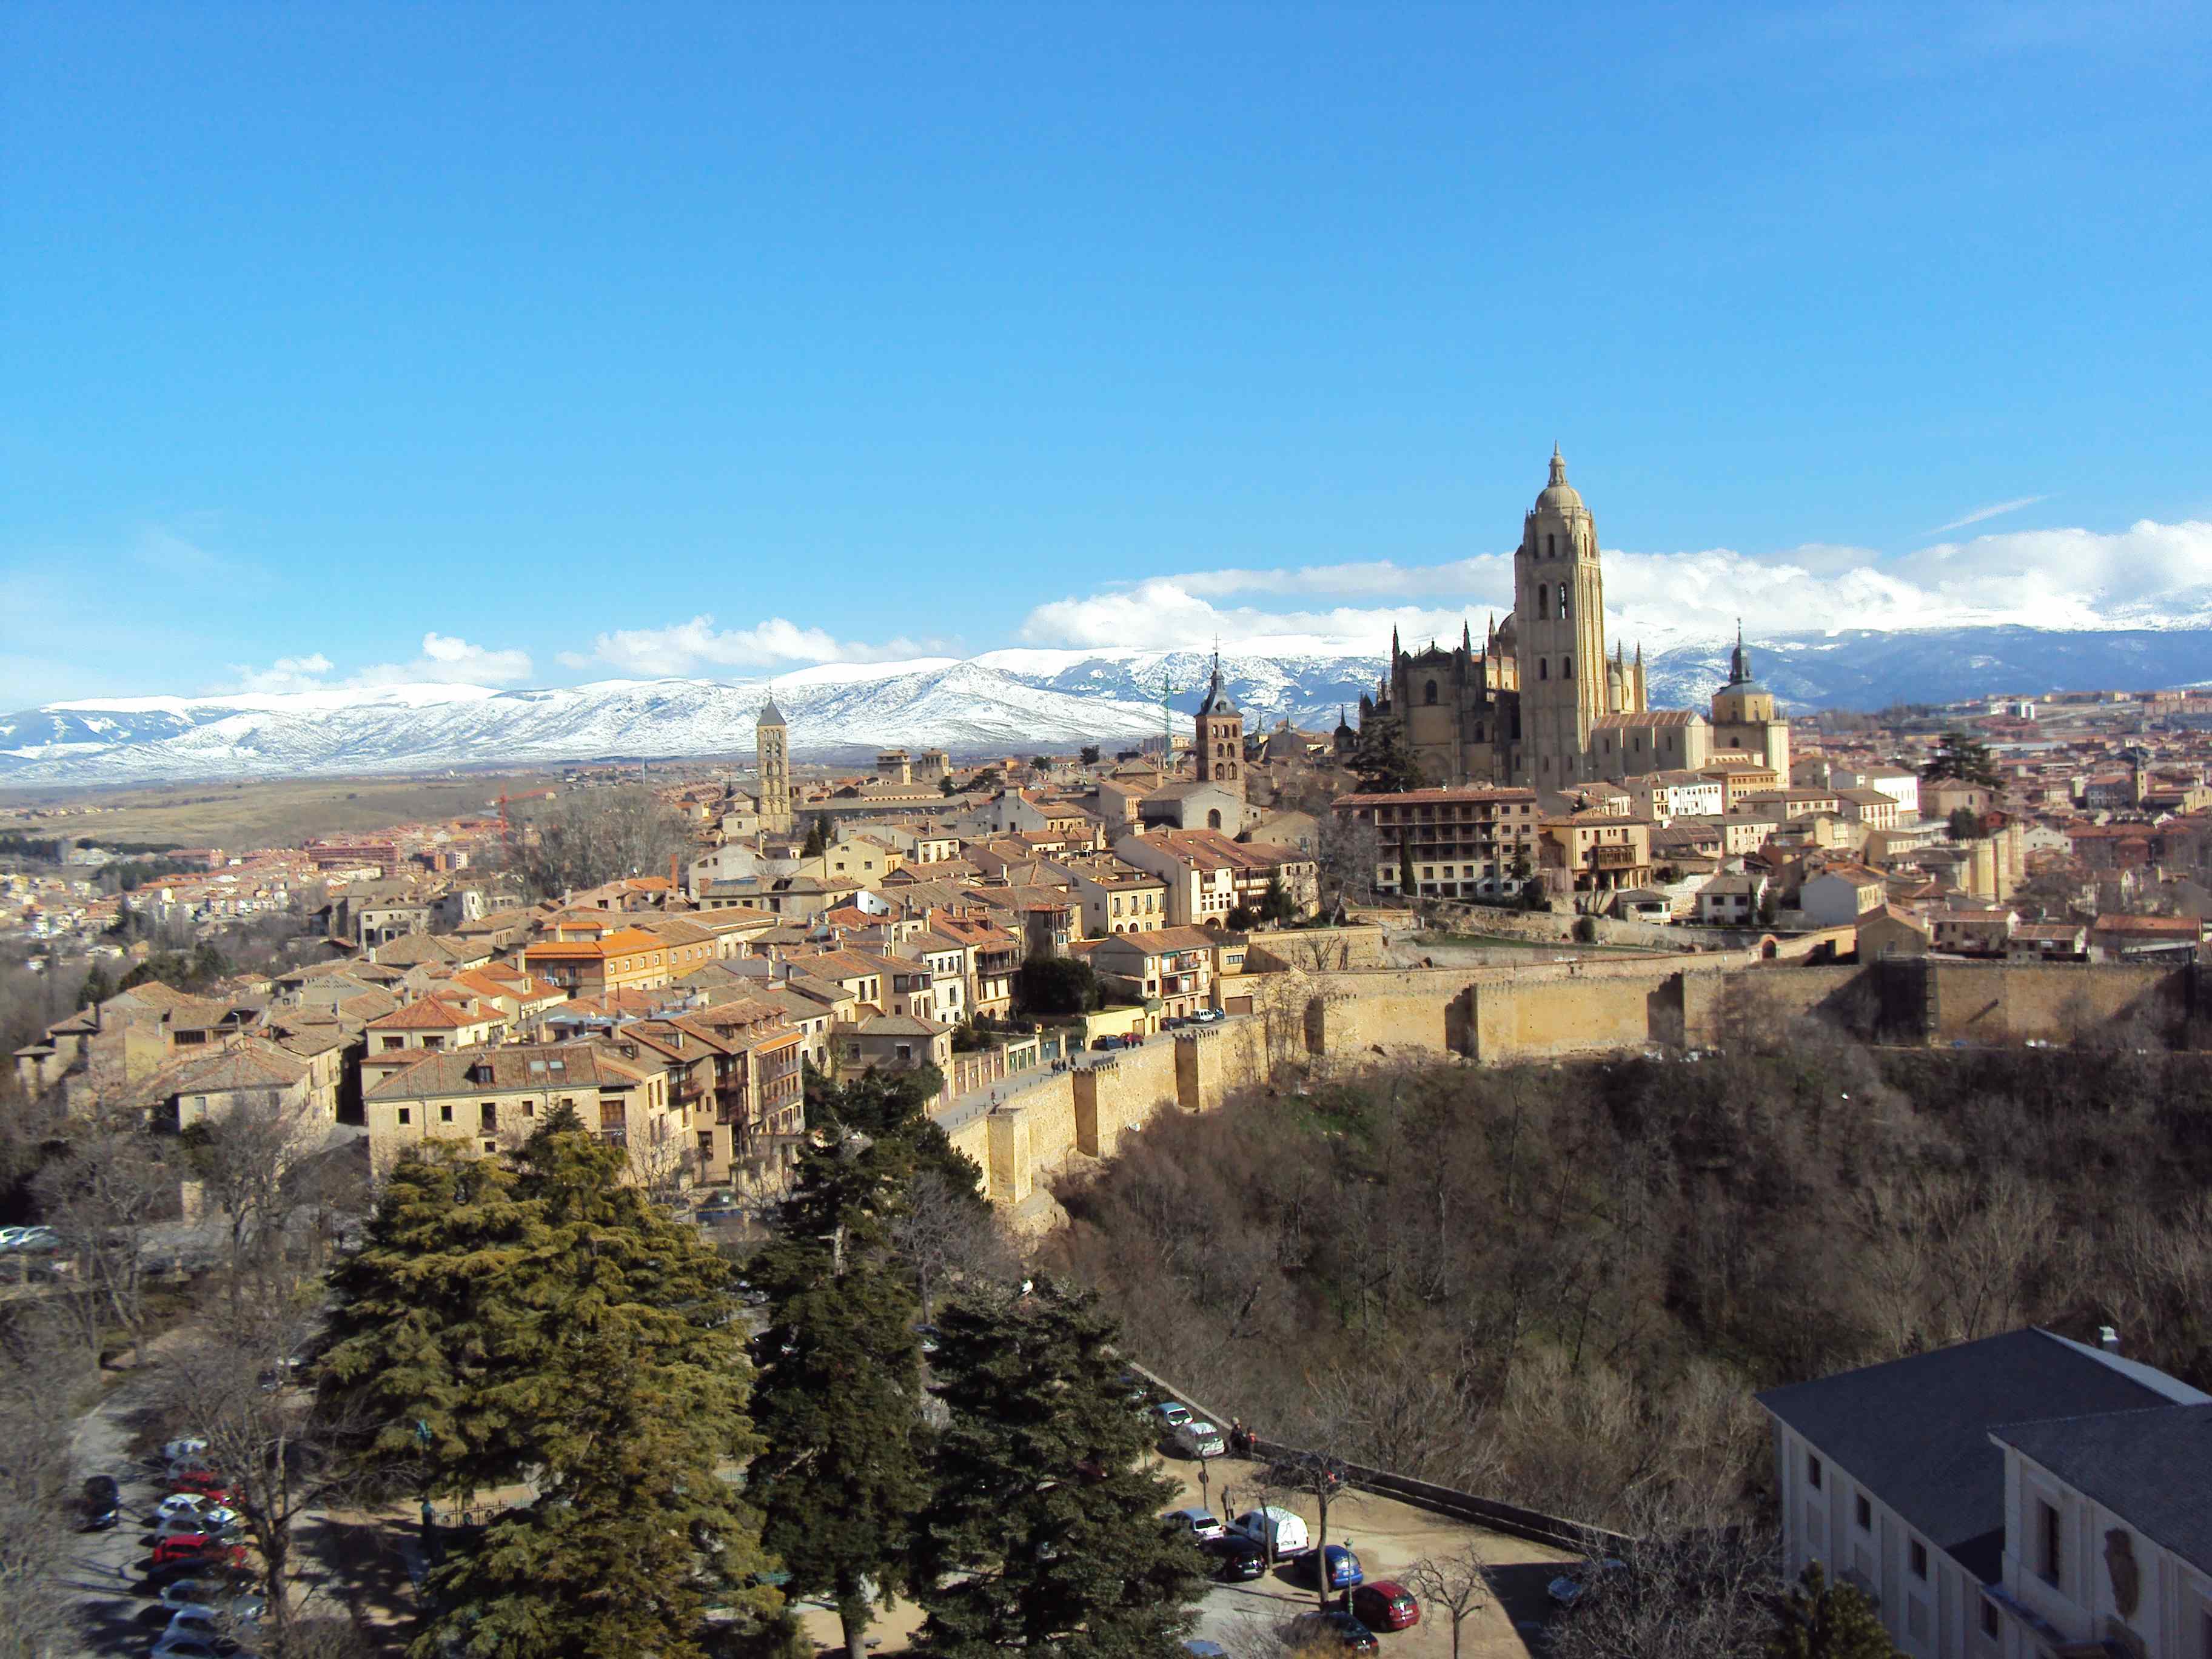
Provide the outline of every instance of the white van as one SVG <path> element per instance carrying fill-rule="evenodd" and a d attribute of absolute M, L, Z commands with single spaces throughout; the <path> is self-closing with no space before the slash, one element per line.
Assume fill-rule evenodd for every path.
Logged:
<path fill-rule="evenodd" d="M 1271 1505 L 1245 1512 L 1230 1524 L 1232 1530 L 1269 1550 L 1278 1559 L 1305 1552 L 1311 1546 L 1306 1524 L 1299 1516 L 1285 1508 Z"/>

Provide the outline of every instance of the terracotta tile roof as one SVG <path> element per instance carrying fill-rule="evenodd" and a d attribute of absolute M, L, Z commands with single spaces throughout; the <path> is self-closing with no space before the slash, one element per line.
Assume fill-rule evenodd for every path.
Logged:
<path fill-rule="evenodd" d="M 642 1073 L 586 1042 L 552 1045 L 521 1045 L 431 1053 L 364 1091 L 367 1100 L 393 1100 L 563 1089 L 629 1088 L 646 1080 Z"/>

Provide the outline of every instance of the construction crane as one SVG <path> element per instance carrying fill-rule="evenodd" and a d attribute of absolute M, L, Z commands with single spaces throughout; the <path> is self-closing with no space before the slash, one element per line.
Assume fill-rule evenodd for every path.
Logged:
<path fill-rule="evenodd" d="M 526 792 L 520 794 L 512 794 L 504 792 L 491 804 L 497 808 L 501 844 L 511 850 L 513 844 L 513 829 L 507 810 L 510 802 L 519 802 L 541 799 L 554 799 L 558 791 L 550 789 Z"/>

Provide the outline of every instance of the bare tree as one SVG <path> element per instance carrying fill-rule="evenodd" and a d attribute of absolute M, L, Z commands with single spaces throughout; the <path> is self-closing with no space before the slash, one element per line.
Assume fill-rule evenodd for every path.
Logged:
<path fill-rule="evenodd" d="M 1346 906 L 1371 902 L 1380 854 L 1378 836 L 1372 823 L 1330 811 L 1319 815 L 1315 854 L 1324 915 L 1334 916 Z"/>
<path fill-rule="evenodd" d="M 1778 1588 L 1771 1534 L 1747 1527 L 1709 1495 L 1654 1494 L 1633 1504 L 1629 1535 L 1592 1534 L 1585 1544 L 1586 1560 L 1576 1572 L 1583 1587 L 1569 1615 L 1556 1623 L 1548 1646 L 1554 1659 L 1614 1659 L 1631 1653 L 1639 1659 L 1759 1659 L 1772 1626 L 1772 1607 Z"/>
<path fill-rule="evenodd" d="M 0 1659 L 46 1659 L 70 1650 L 76 1633 L 66 1576 L 70 1564 L 68 1502 L 70 1498 L 65 1437 L 55 1431 L 58 1401 L 66 1401 L 88 1377 L 70 1332 L 30 1314 L 0 1325 Z"/>
<path fill-rule="evenodd" d="M 670 855 L 685 854 L 692 843 L 684 823 L 647 788 L 632 786 L 605 790 L 566 792 L 538 819 L 520 855 L 521 873 L 532 891 L 549 898 L 623 878 L 665 872 Z"/>
<path fill-rule="evenodd" d="M 1451 1620 L 1452 1659 L 1460 1659 L 1462 1627 L 1465 1620 L 1488 1604 L 1491 1596 L 1486 1563 L 1478 1542 L 1470 1539 L 1449 1554 L 1423 1556 L 1406 1569 L 1403 1577 L 1431 1607 L 1443 1610 Z"/>
<path fill-rule="evenodd" d="M 175 1213 L 179 1173 L 136 1109 L 95 1102 L 88 1112 L 68 1121 L 66 1148 L 41 1170 L 33 1185 L 44 1212 L 64 1240 L 73 1270 L 62 1278 L 63 1294 L 97 1364 L 103 1330 L 111 1319 L 137 1346 L 143 1340 L 145 1249 L 149 1227 Z"/>
<path fill-rule="evenodd" d="M 193 1340 L 164 1353 L 165 1413 L 179 1431 L 206 1440 L 208 1462 L 233 1484 L 246 1533 L 259 1553 L 264 1572 L 270 1643 L 287 1653 L 292 1624 L 301 1610 L 293 1583 L 298 1571 L 292 1534 L 303 1513 L 329 1502 L 338 1485 L 342 1464 L 331 1451 L 334 1425 L 314 1416 L 307 1392 L 293 1385 L 301 1352 L 313 1334 L 313 1319 L 283 1299 L 256 1299 L 214 1316 Z"/>
<path fill-rule="evenodd" d="M 225 1118 L 193 1127 L 187 1164 L 201 1201 L 225 1223 L 227 1285 L 233 1316 L 238 1316 L 246 1297 L 249 1279 L 262 1279 L 275 1286 L 287 1279 L 286 1231 L 304 1214 L 347 1202 L 355 1168 L 343 1151 L 327 1150 L 327 1126 L 309 1100 L 272 1091 L 263 1099 L 244 1101 Z"/>
<path fill-rule="evenodd" d="M 1009 1278 L 1015 1265 L 1015 1252 L 993 1212 L 979 1207 L 969 1196 L 961 1194 L 941 1171 L 924 1168 L 908 1184 L 904 1210 L 892 1224 L 893 1246 L 915 1277 L 923 1323 L 931 1322 L 935 1297 L 945 1285 L 978 1275 L 998 1279 Z"/>

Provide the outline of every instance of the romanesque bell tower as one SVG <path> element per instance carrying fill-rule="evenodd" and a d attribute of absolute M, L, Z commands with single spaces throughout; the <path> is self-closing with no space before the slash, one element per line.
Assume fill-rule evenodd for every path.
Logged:
<path fill-rule="evenodd" d="M 787 835 L 793 827 L 792 796 L 788 769 L 787 730 L 785 719 L 771 698 L 758 717 L 757 730 L 757 763 L 759 776 L 759 817 L 763 832 Z"/>
<path fill-rule="evenodd" d="M 1222 683 L 1221 670 L 1217 650 L 1209 688 L 1196 714 L 1196 778 L 1227 788 L 1241 800 L 1245 798 L 1246 785 L 1243 770 L 1243 720 L 1242 713 Z"/>
<path fill-rule="evenodd" d="M 1555 445 L 1547 484 L 1524 520 L 1524 534 L 1515 559 L 1517 675 L 1522 720 L 1523 760 L 1520 781 L 1542 789 L 1596 776 L 1589 755 L 1592 725 L 1608 711 L 1600 553 L 1592 518 L 1578 493 L 1567 481 L 1563 460 Z"/>

